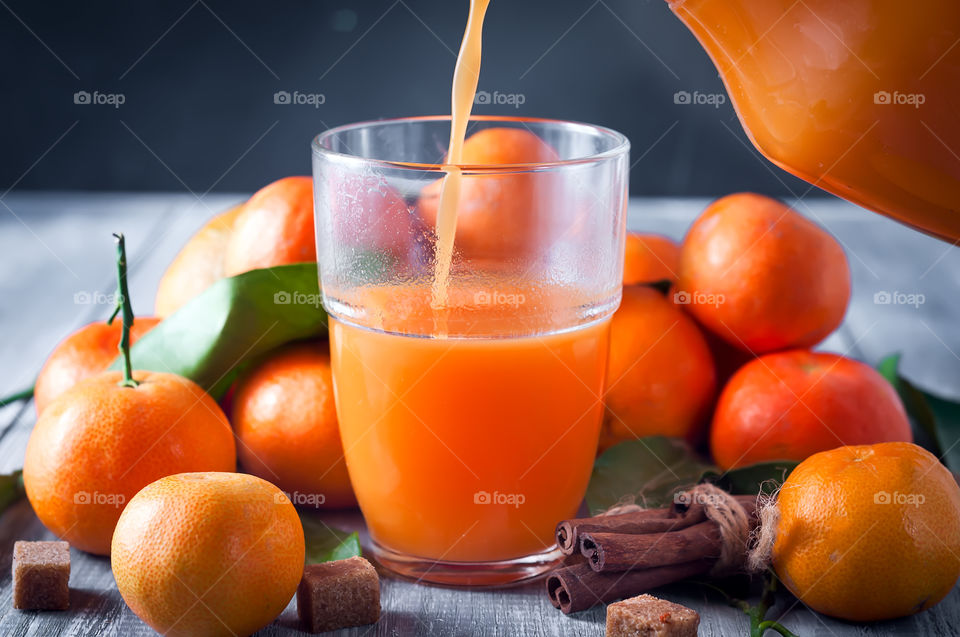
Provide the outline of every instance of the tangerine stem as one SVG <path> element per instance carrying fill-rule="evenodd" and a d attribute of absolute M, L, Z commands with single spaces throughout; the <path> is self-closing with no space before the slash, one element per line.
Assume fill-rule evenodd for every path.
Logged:
<path fill-rule="evenodd" d="M 34 394 L 34 387 L 31 387 L 24 390 L 22 390 L 0 398 L 0 407 L 4 407 L 14 402 L 31 399 Z"/>
<path fill-rule="evenodd" d="M 786 628 L 778 622 L 773 620 L 767 620 L 760 623 L 758 627 L 761 635 L 767 630 L 773 630 L 779 633 L 784 637 L 797 637 L 797 635 Z"/>
<path fill-rule="evenodd" d="M 777 575 L 769 568 L 765 575 L 763 589 L 759 603 L 755 606 L 746 611 L 750 619 L 752 636 L 761 637 L 769 630 L 773 630 L 779 633 L 784 637 L 798 637 L 777 621 L 773 620 L 766 620 L 765 617 L 770 608 L 774 605 L 778 584 Z"/>
<path fill-rule="evenodd" d="M 106 323 L 111 324 L 117 314 L 121 313 L 121 337 L 118 349 L 124 357 L 123 378 L 118 385 L 124 387 L 136 387 L 139 383 L 132 377 L 132 367 L 130 353 L 130 329 L 134 321 L 134 317 L 129 296 L 127 277 L 127 263 L 125 247 L 125 239 L 122 233 L 113 233 L 117 243 L 117 268 L 118 282 L 116 304 L 114 311 Z"/>

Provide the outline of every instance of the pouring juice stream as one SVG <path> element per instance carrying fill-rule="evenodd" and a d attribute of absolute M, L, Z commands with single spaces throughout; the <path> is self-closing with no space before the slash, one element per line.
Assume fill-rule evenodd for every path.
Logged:
<path fill-rule="evenodd" d="M 437 314 L 436 336 L 446 337 L 446 312 L 450 271 L 461 187 L 461 171 L 458 165 L 462 160 L 462 153 L 466 130 L 477 88 L 481 61 L 483 20 L 490 0 L 471 0 L 468 20 L 454 72 L 451 102 L 451 129 L 445 169 L 446 175 L 443 180 L 436 223 L 437 242 L 431 304 Z"/>
<path fill-rule="evenodd" d="M 441 176 L 417 167 L 369 165 L 365 161 L 396 153 L 397 145 L 410 145 L 404 155 L 435 161 L 435 134 L 446 135 L 446 121 L 430 118 L 353 125 L 321 135 L 313 171 L 322 191 L 341 193 L 343 181 L 363 182 L 370 170 L 379 173 L 388 191 L 394 182 L 406 191 L 420 190 L 416 210 L 436 230 L 434 260 L 422 268 L 420 232 L 396 232 L 412 257 L 380 270 L 358 272 L 350 260 L 335 257 L 357 251 L 352 239 L 370 248 L 361 227 L 335 232 L 338 208 L 319 198 L 318 225 L 332 249 L 320 253 L 321 284 L 330 300 L 330 345 L 339 427 L 350 479 L 379 561 L 393 570 L 418 579 L 448 584 L 500 584 L 530 577 L 551 567 L 559 554 L 553 541 L 556 522 L 576 514 L 589 481 L 603 414 L 602 394 L 609 340 L 609 317 L 619 297 L 629 143 L 615 131 L 540 119 L 479 123 L 479 141 L 494 146 L 488 160 L 476 160 L 466 133 L 479 77 L 482 23 L 490 0 L 473 0 L 453 80 L 449 142 Z M 462 174 L 462 164 L 511 164 L 504 153 L 518 134 L 541 169 Z M 363 138 L 364 152 L 345 165 L 340 154 L 325 149 L 355 134 Z M 557 228 L 587 211 L 593 223 L 559 239 Z M 468 268 L 452 267 L 455 238 Z M 382 199 L 374 196 L 361 201 L 375 215 Z M 583 199 L 584 183 L 591 186 L 589 201 Z M 583 147 L 596 148 L 593 154 L 576 154 Z"/>

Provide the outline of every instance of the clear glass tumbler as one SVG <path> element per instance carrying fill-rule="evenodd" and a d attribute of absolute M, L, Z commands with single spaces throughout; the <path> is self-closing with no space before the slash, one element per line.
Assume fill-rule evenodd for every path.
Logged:
<path fill-rule="evenodd" d="M 589 479 L 600 427 L 610 318 L 620 301 L 628 178 L 629 141 L 612 130 L 584 124 L 537 119 L 478 117 L 469 122 L 466 157 L 485 158 L 490 163 L 462 166 L 453 254 L 444 294 L 438 295 L 435 279 L 438 239 L 435 228 L 442 182 L 451 169 L 442 164 L 450 128 L 449 117 L 421 117 L 355 124 L 328 130 L 313 141 L 316 228 L 324 307 L 328 313 L 337 411 L 348 470 L 379 561 L 399 574 L 441 584 L 500 585 L 536 575 L 551 567 L 559 555 L 553 540 L 555 524 L 576 513 Z M 532 158 L 536 161 L 503 165 L 502 157 Z"/>

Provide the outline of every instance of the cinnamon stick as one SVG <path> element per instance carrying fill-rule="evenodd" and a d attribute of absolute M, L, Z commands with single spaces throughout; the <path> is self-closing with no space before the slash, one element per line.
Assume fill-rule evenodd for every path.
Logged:
<path fill-rule="evenodd" d="M 578 550 L 582 533 L 620 533 L 633 534 L 662 533 L 692 525 L 705 519 L 702 507 L 691 507 L 679 511 L 675 506 L 670 508 L 650 509 L 614 515 L 601 515 L 589 518 L 572 519 L 561 521 L 556 527 L 556 540 L 559 547 L 565 555 L 573 554 Z"/>
<path fill-rule="evenodd" d="M 722 549 L 722 538 L 717 524 L 708 520 L 680 530 L 661 533 L 630 534 L 626 533 L 581 533 L 581 551 L 591 568 L 597 572 L 611 572 L 650 568 L 719 556 Z"/>
<path fill-rule="evenodd" d="M 677 513 L 681 517 L 671 518 L 678 524 L 661 532 L 645 532 L 637 534 L 626 532 L 580 532 L 580 551 L 596 572 L 621 571 L 654 567 L 719 556 L 722 551 L 722 537 L 717 524 L 707 518 L 702 504 L 695 503 Z M 748 516 L 753 516 L 756 509 L 756 498 L 752 496 L 735 496 L 736 500 L 742 505 Z"/>
<path fill-rule="evenodd" d="M 640 570 L 601 573 L 595 572 L 587 563 L 558 569 L 550 573 L 546 579 L 546 590 L 552 604 L 566 614 L 585 610 L 599 604 L 627 597 L 631 597 L 664 585 L 710 571 L 712 560 L 698 560 L 683 563 Z"/>

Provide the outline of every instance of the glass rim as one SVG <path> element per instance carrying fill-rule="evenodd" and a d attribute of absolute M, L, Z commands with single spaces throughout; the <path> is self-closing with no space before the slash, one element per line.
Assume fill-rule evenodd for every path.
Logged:
<path fill-rule="evenodd" d="M 612 146 L 606 150 L 581 157 L 545 162 L 502 164 L 457 164 L 464 174 L 489 174 L 539 171 L 568 166 L 596 163 L 626 154 L 630 149 L 630 142 L 623 134 L 607 127 L 575 121 L 557 119 L 515 116 L 472 115 L 468 122 L 492 122 L 545 124 L 591 132 L 613 140 Z M 337 135 L 349 131 L 391 124 L 425 122 L 450 122 L 451 115 L 429 115 L 376 119 L 347 124 L 331 128 L 315 136 L 311 143 L 312 153 L 318 156 L 336 157 L 343 160 L 377 165 L 386 168 L 443 173 L 448 172 L 449 164 L 407 162 L 365 157 L 333 150 L 324 146 L 324 142 Z"/>

